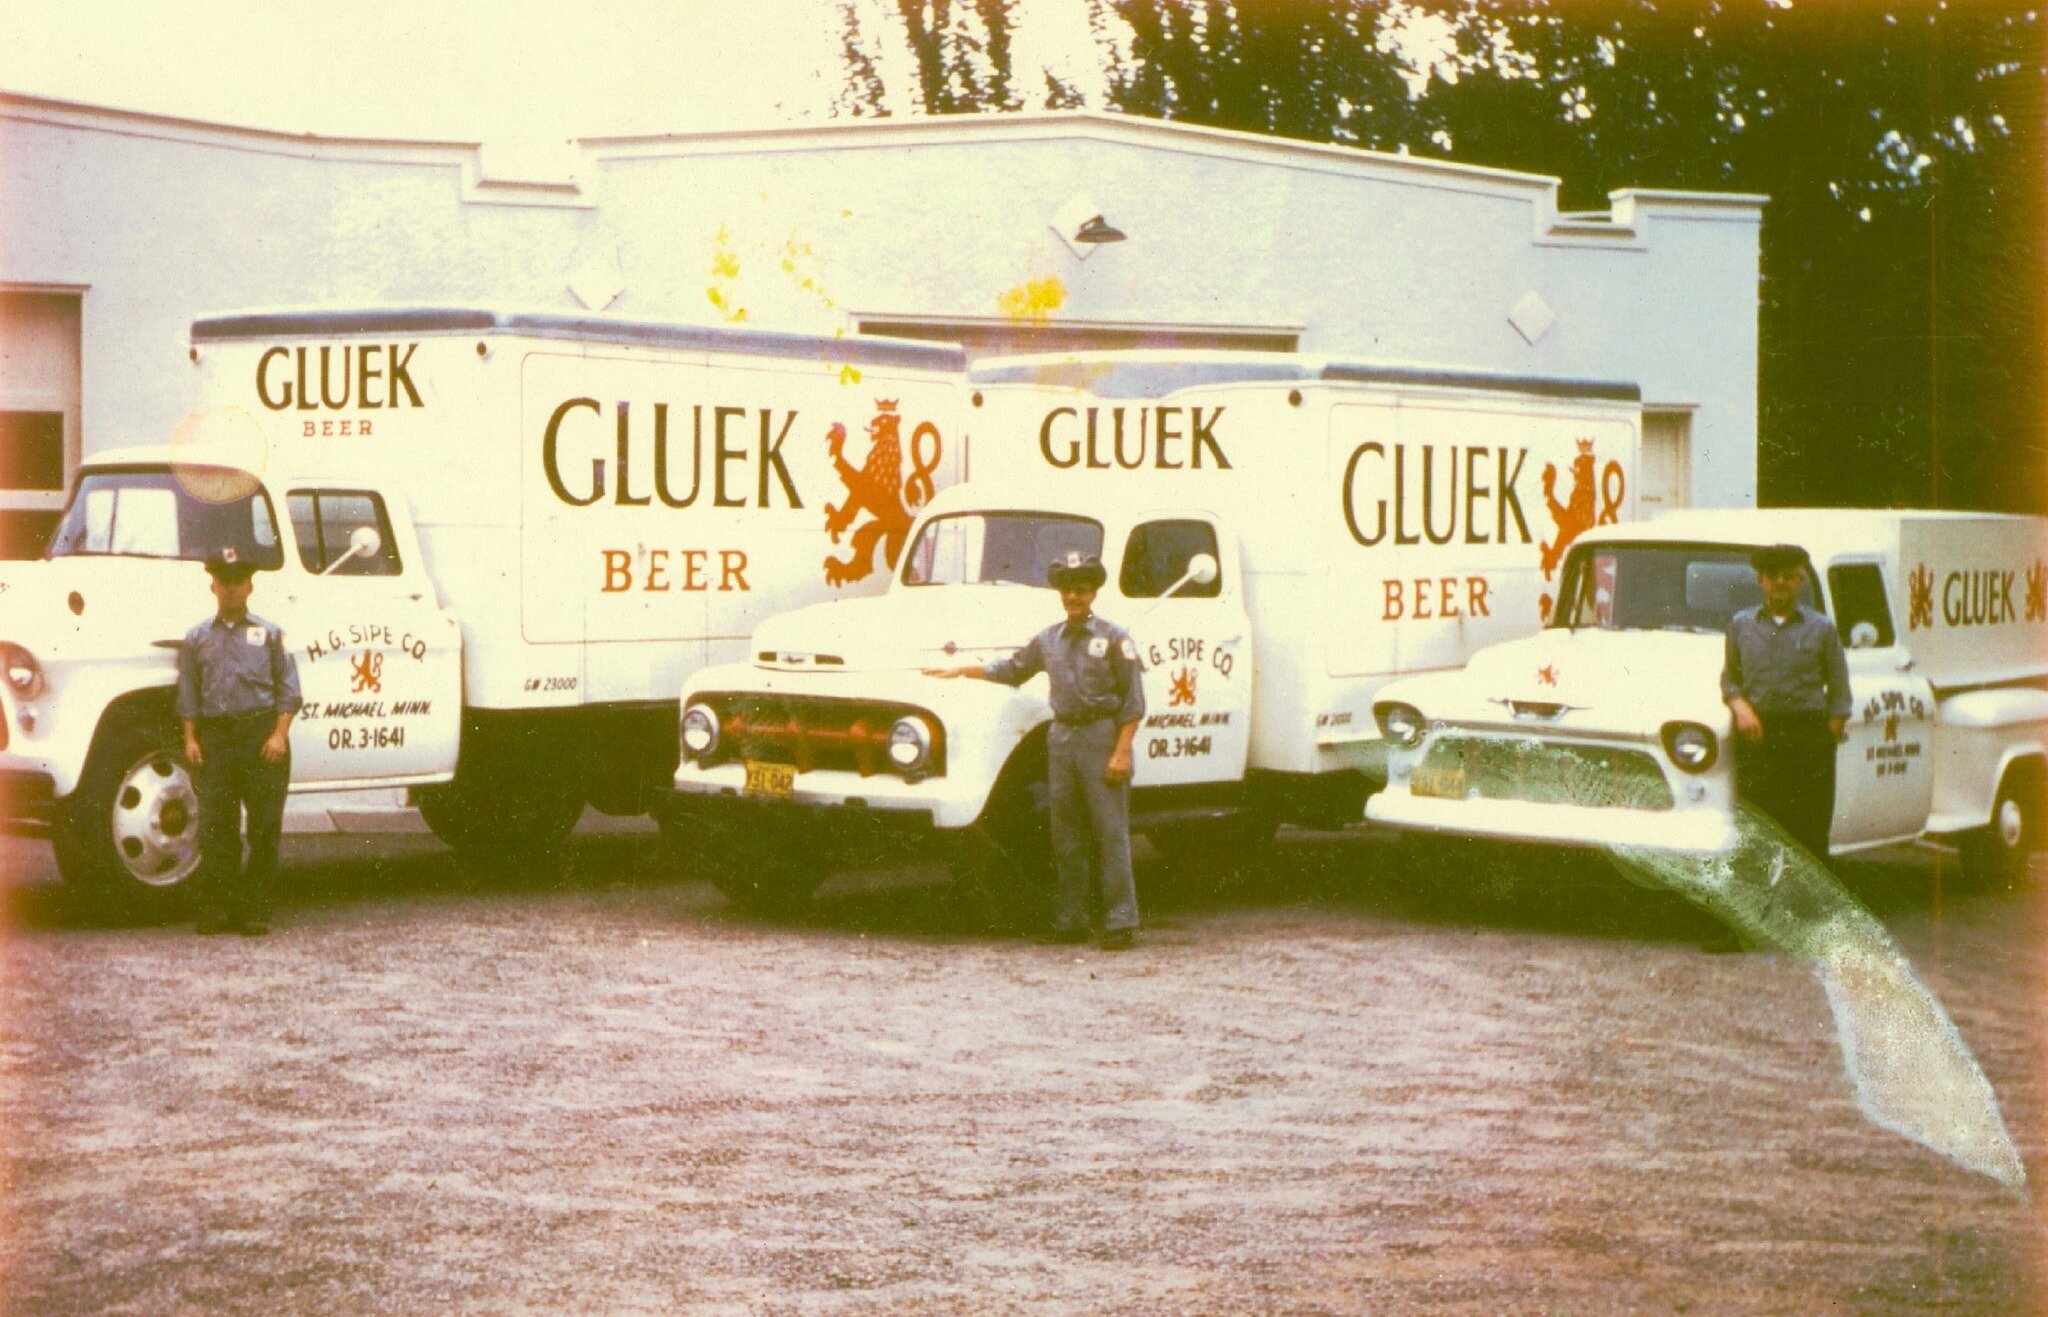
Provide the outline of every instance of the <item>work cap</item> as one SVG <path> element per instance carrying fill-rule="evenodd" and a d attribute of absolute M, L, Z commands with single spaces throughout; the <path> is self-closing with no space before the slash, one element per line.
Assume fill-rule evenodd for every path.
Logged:
<path fill-rule="evenodd" d="M 1802 567 L 1806 558 L 1804 551 L 1793 545 L 1780 544 L 1754 550 L 1751 555 L 1751 565 L 1756 572 L 1778 571 Z"/>
<path fill-rule="evenodd" d="M 232 546 L 222 546 L 209 554 L 205 563 L 206 571 L 216 580 L 228 583 L 238 583 L 250 579 L 255 570 L 255 563 Z"/>
<path fill-rule="evenodd" d="M 1056 589 L 1076 588 L 1097 589 L 1106 581 L 1106 571 L 1100 559 L 1095 555 L 1074 551 L 1055 559 L 1047 568 L 1047 581 Z"/>

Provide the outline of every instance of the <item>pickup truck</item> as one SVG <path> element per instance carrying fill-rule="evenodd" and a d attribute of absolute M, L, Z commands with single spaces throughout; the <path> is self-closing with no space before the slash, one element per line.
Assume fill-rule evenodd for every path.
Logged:
<path fill-rule="evenodd" d="M 1572 845 L 1664 848 L 1706 854 L 1729 853 L 1741 840 L 1729 743 L 1732 719 L 1719 694 L 1725 628 L 1734 612 L 1762 600 L 1748 561 L 1753 548 L 1785 542 L 1807 554 L 1807 604 L 1831 614 L 1844 645 L 1854 706 L 1838 759 L 1831 853 L 1851 853 L 1925 838 L 1961 847 L 1975 876 L 1994 881 L 2018 879 L 2040 838 L 2048 749 L 2048 524 L 2038 519 L 1943 512 L 1775 509 L 1677 514 L 1644 524 L 1599 527 L 1578 538 L 1563 566 L 1561 602 L 1542 633 L 1482 650 L 1463 670 L 1410 678 L 1378 691 L 1374 717 L 1388 744 L 1389 785 L 1367 803 L 1371 821 L 1418 832 Z M 1521 746 L 1561 753 L 1585 772 L 1529 774 Z"/>
<path fill-rule="evenodd" d="M 1044 904 L 1046 687 L 1042 675 L 1018 689 L 925 677 L 921 669 L 999 658 L 1061 615 L 1045 564 L 1069 550 L 1101 555 L 1109 574 L 1096 610 L 1132 632 L 1142 662 L 1148 710 L 1134 746 L 1133 821 L 1162 851 L 1221 862 L 1289 821 L 1336 825 L 1356 819 L 1380 769 L 1370 701 L 1395 674 L 1460 665 L 1477 647 L 1537 629 L 1562 547 L 1577 531 L 1631 511 L 1641 415 L 1635 386 L 1275 355 L 1104 353 L 980 362 L 968 372 L 977 443 L 971 477 L 921 509 L 885 596 L 815 605 L 767 621 L 755 633 L 749 661 L 701 669 L 681 689 L 681 759 L 663 813 L 688 849 L 726 846 L 732 854 L 708 872 L 735 899 L 771 908 L 806 898 L 845 847 L 874 832 L 931 836 L 995 858 L 999 892 L 1027 920 Z"/>
<path fill-rule="evenodd" d="M 190 348 L 199 405 L 168 444 L 95 453 L 83 466 L 45 560 L 0 567 L 0 780 L 8 815 L 47 824 L 64 877 L 132 908 L 173 905 L 199 862 L 194 796 L 170 708 L 176 649 L 185 630 L 213 610 L 201 560 L 227 546 L 259 565 L 252 609 L 282 627 L 301 674 L 306 707 L 292 728 L 293 792 L 406 787 L 439 837 L 481 860 L 545 856 L 589 805 L 607 813 L 640 814 L 676 766 L 677 687 L 699 666 L 739 656 L 754 625 L 792 606 L 879 590 L 901 549 L 912 511 L 961 475 L 964 357 L 952 346 L 647 323 L 606 317 L 470 308 L 374 308 L 235 313 L 195 321 Z"/>

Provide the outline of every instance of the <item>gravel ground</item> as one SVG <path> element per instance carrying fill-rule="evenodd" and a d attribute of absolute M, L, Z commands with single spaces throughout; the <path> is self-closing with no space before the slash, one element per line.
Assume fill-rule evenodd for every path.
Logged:
<path fill-rule="evenodd" d="M 558 880 L 469 885 L 427 839 L 295 838 L 280 931 L 260 941 L 84 924 L 46 885 L 46 848 L 0 840 L 12 890 L 0 1063 L 11 1220 L 0 1245 L 10 1309 L 157 1312 L 196 1307 L 376 1310 L 1131 1311 L 2011 1311 L 2037 1306 L 2041 1227 L 2029 1205 L 1862 1120 L 1847 1088 L 1823 991 L 1804 965 L 1769 954 L 1709 954 L 1713 925 L 1590 864 L 1414 874 L 1381 839 L 1286 834 L 1259 871 L 1223 896 L 1174 891 L 1160 865 L 1140 865 L 1149 929 L 1131 954 L 1042 946 L 977 934 L 943 893 L 903 871 L 839 879 L 800 919 L 743 916 L 704 885 L 663 882 L 650 835 L 582 837 Z M 2041 896 L 1942 897 L 1929 859 L 1852 869 L 1851 880 L 1927 973 L 1986 1068 L 2030 1171 L 2043 1169 Z"/>

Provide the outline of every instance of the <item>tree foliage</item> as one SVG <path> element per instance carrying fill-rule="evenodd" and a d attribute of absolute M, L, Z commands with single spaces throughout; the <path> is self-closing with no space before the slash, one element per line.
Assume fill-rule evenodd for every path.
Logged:
<path fill-rule="evenodd" d="M 2039 509 L 2048 495 L 2048 397 L 2043 390 L 2043 61 L 2041 23 L 2020 0 L 1166 0 L 1074 0 L 1089 5 L 1106 104 L 1125 112 L 1381 150 L 1402 150 L 1561 176 L 1566 207 L 1602 209 L 1609 190 L 1632 186 L 1767 193 L 1763 260 L 1760 466 L 1768 502 L 1922 503 Z M 898 0 L 928 113 L 1017 106 L 1011 0 L 979 0 L 964 19 L 942 0 Z M 879 109 L 879 84 L 851 101 Z"/>

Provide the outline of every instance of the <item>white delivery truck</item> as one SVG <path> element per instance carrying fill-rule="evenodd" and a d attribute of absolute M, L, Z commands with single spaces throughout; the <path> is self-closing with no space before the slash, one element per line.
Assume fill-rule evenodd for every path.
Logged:
<path fill-rule="evenodd" d="M 1831 614 L 1845 647 L 1854 707 L 1839 755 L 1831 848 L 1837 855 L 1929 836 L 1963 844 L 1984 877 L 2016 877 L 2039 839 L 2048 737 L 2048 523 L 2028 518 L 1939 512 L 1776 509 L 1682 513 L 1644 524 L 1595 528 L 1573 545 L 1563 569 L 1561 604 L 1542 634 L 1486 649 L 1461 671 L 1414 677 L 1380 691 L 1374 713 L 1390 745 L 1388 787 L 1368 802 L 1369 819 L 1402 828 L 1470 837 L 1727 853 L 1738 840 L 1729 714 L 1720 697 L 1725 628 L 1733 612 L 1762 600 L 1748 561 L 1753 548 L 1785 542 L 1808 555 L 1808 604 Z M 1583 763 L 1588 771 L 1528 773 L 1516 748 L 1532 742 Z"/>
<path fill-rule="evenodd" d="M 882 588 L 917 508 L 962 471 L 963 357 L 956 347 L 893 340 L 819 337 L 489 309 L 386 308 L 238 313 L 195 321 L 189 342 L 202 404 L 170 445 L 97 454 L 84 465 L 45 561 L 6 565 L 0 583 L 0 777 L 11 813 L 47 820 L 64 876 L 145 903 L 177 892 L 197 864 L 193 785 L 179 754 L 171 700 L 178 639 L 213 607 L 200 560 L 226 545 L 259 563 L 253 610 L 280 625 L 296 658 L 306 706 L 293 728 L 293 791 L 408 787 L 436 834 L 465 851 L 514 857 L 559 843 L 587 803 L 609 813 L 639 813 L 676 766 L 676 690 L 697 667 L 738 656 L 758 623 L 793 606 Z"/>
<path fill-rule="evenodd" d="M 1397 673 L 1459 667 L 1476 649 L 1538 628 L 1563 546 L 1584 528 L 1631 514 L 1641 408 L 1635 385 L 1520 378 L 1290 356 L 1135 352 L 984 361 L 969 372 L 977 444 L 968 480 L 922 509 L 886 596 L 821 604 L 773 619 L 757 630 L 750 661 L 702 669 L 683 686 L 682 761 L 665 812 L 687 849 L 702 852 L 712 834 L 732 839 L 734 854 L 709 872 L 733 898 L 770 906 L 807 896 L 832 863 L 836 844 L 875 829 L 994 839 L 1027 898 L 1042 879 L 1046 679 L 1017 688 L 926 678 L 921 669 L 1004 656 L 1061 615 L 1044 567 L 1068 550 L 1100 554 L 1109 573 L 1097 610 L 1132 632 L 1144 665 L 1148 711 L 1136 741 L 1133 822 L 1163 848 L 1206 853 L 1269 834 L 1279 821 L 1355 821 L 1376 769 L 1371 699 Z"/>

